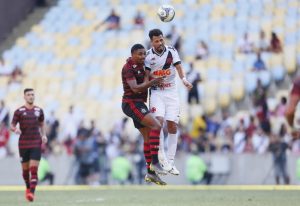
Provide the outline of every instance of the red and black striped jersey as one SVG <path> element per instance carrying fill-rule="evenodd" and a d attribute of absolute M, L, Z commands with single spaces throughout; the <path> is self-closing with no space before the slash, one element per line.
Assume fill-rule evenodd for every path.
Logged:
<path fill-rule="evenodd" d="M 19 123 L 21 134 L 19 140 L 19 148 L 37 148 L 41 147 L 42 140 L 41 137 L 40 128 L 41 124 L 44 120 L 44 113 L 42 109 L 36 106 L 35 106 L 31 109 L 29 109 L 24 106 L 22 106 L 15 111 L 14 114 L 12 121 L 12 124 L 16 125 Z"/>
<path fill-rule="evenodd" d="M 130 80 L 135 79 L 137 83 L 137 84 L 141 84 L 144 82 L 145 74 L 145 69 L 144 65 L 140 65 L 134 64 L 131 58 L 129 58 L 126 63 L 123 67 L 122 72 L 122 77 L 123 89 L 124 93 L 123 94 L 123 101 L 129 100 L 136 101 L 141 101 L 146 102 L 147 100 L 148 90 L 144 91 L 145 92 L 134 93 L 127 82 L 127 80 Z"/>

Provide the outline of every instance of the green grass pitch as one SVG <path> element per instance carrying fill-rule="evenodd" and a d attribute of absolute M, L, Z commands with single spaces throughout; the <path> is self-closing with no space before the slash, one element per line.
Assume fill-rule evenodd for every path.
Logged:
<path fill-rule="evenodd" d="M 285 186 L 278 187 L 274 186 L 167 186 L 163 187 L 153 186 L 101 186 L 97 187 L 75 186 L 56 186 L 52 187 L 44 186 L 38 186 L 35 200 L 32 204 L 25 201 L 23 187 L 0 186 L 0 206 L 20 206 L 28 205 L 37 206 L 66 206 L 70 205 L 75 206 L 152 206 L 300 206 L 300 187 L 296 186 L 285 187 Z"/>

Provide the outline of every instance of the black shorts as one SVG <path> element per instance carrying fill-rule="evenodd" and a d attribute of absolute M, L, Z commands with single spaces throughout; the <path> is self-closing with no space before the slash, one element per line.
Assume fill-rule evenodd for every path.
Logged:
<path fill-rule="evenodd" d="M 22 164 L 23 163 L 28 162 L 30 160 L 35 160 L 40 161 L 41 157 L 41 148 L 27 148 L 25 149 L 19 149 L 20 160 Z"/>
<path fill-rule="evenodd" d="M 145 127 L 145 126 L 141 124 L 141 122 L 146 115 L 150 112 L 144 102 L 136 101 L 128 101 L 122 103 L 122 109 L 125 114 L 133 119 L 134 125 L 137 129 Z"/>

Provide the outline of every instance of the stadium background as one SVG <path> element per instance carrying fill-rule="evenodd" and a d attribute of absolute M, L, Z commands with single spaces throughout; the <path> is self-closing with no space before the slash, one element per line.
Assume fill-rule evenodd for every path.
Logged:
<path fill-rule="evenodd" d="M 134 183 L 139 183 L 138 175 L 141 164 L 140 138 L 130 122 L 124 124 L 120 104 L 122 93 L 120 72 L 129 52 L 131 45 L 138 42 L 148 45 L 148 31 L 153 28 L 159 28 L 167 35 L 174 24 L 182 39 L 181 54 L 186 70 L 189 70 L 189 63 L 193 62 L 195 68 L 200 74 L 202 81 L 198 86 L 201 104 L 187 104 L 187 91 L 180 85 L 181 107 L 180 143 L 177 163 L 182 172 L 180 177 L 166 177 L 170 184 L 188 184 L 185 175 L 186 160 L 194 149 L 193 145 L 197 146 L 198 156 L 205 160 L 210 170 L 214 174 L 213 183 L 220 184 L 274 184 L 271 154 L 268 150 L 270 136 L 279 134 L 284 117 L 276 112 L 282 96 L 287 96 L 293 78 L 296 74 L 299 59 L 299 2 L 295 0 L 250 0 L 200 0 L 149 1 L 129 0 L 122 1 L 94 0 L 68 0 L 48 1 L 46 6 L 36 8 L 37 1 L 25 0 L 21 6 L 20 1 L 11 1 L 9 5 L 4 1 L 0 2 L 1 16 L 1 46 L 2 60 L 0 83 L 0 96 L 11 117 L 13 110 L 23 103 L 22 94 L 24 87 L 33 87 L 36 91 L 36 103 L 45 109 L 50 131 L 55 118 L 59 123 L 58 132 L 45 150 L 52 172 L 56 175 L 55 184 L 74 184 L 78 164 L 73 155 L 73 147 L 76 141 L 78 130 L 90 129 L 90 121 L 95 120 L 94 133 L 88 138 L 94 138 L 100 146 L 94 151 L 99 155 L 100 171 L 88 180 L 91 185 L 100 180 L 101 184 L 118 184 L 110 175 L 110 164 L 118 155 L 125 155 L 133 166 Z M 272 126 L 271 135 L 260 139 L 266 145 L 261 149 L 245 151 L 246 146 L 255 147 L 250 137 L 237 141 L 235 135 L 243 118 L 244 134 L 249 124 L 250 115 L 254 115 L 256 127 L 261 123 L 257 112 L 260 108 L 252 103 L 252 97 L 257 88 L 257 79 L 260 79 L 267 94 L 266 102 L 268 106 L 267 117 Z M 256 56 L 255 52 L 244 53 L 239 52 L 239 43 L 246 31 L 255 46 L 259 40 L 259 32 L 264 31 L 269 42 L 272 30 L 277 33 L 283 47 L 281 52 L 262 52 L 262 58 L 268 68 L 258 72 L 252 69 Z M 9 142 L 5 146 L 5 151 L 1 161 L 1 184 L 22 184 L 17 156 L 17 136 L 10 134 Z M 287 139 L 292 149 L 288 151 L 288 169 L 293 185 L 298 182 L 296 174 L 299 151 L 299 140 L 286 133 L 280 135 Z M 156 16 L 157 7 L 163 3 L 170 3 L 176 8 L 176 18 L 170 23 L 161 23 Z M 103 21 L 110 13 L 113 8 L 121 18 L 121 29 L 107 31 L 105 25 L 96 31 L 94 26 Z M 209 49 L 208 57 L 203 60 L 195 60 L 199 40 L 205 41 Z M 144 27 L 136 29 L 133 20 L 138 10 L 144 15 Z M 206 132 L 192 137 L 194 126 Z M 211 129 L 208 125 L 217 125 L 219 129 Z M 73 105 L 73 114 L 68 112 Z M 53 117 L 51 111 L 56 111 Z M 240 144 L 245 146 L 240 150 Z"/>

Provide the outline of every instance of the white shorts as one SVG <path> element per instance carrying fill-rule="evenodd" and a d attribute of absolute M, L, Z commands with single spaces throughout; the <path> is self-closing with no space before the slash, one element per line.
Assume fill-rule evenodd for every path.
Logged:
<path fill-rule="evenodd" d="M 180 114 L 180 110 L 179 97 L 177 91 L 171 90 L 166 90 L 162 91 L 158 90 L 151 90 L 150 101 L 150 107 L 149 107 L 152 114 L 156 117 L 164 117 L 165 120 L 172 121 L 178 123 L 179 121 Z"/>

